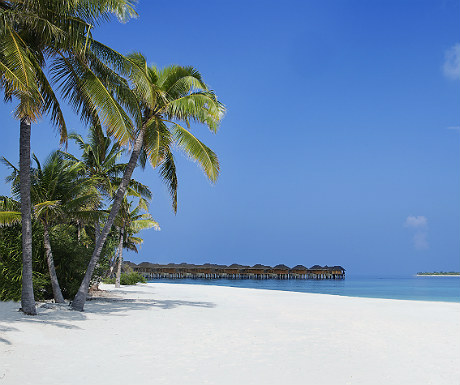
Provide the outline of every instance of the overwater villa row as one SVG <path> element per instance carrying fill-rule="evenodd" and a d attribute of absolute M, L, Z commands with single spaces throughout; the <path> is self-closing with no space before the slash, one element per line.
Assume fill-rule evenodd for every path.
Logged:
<path fill-rule="evenodd" d="M 138 265 L 128 261 L 124 262 L 134 270 L 149 279 L 159 279 L 163 278 L 174 279 L 182 279 L 186 278 L 199 279 L 295 279 L 345 279 L 345 269 L 340 266 L 324 266 L 315 265 L 309 268 L 302 265 L 298 265 L 292 268 L 282 264 L 278 265 L 274 267 L 257 264 L 253 266 L 248 266 L 233 264 L 229 266 L 213 264 L 196 265 L 183 263 L 179 264 L 171 263 L 167 265 L 154 264 L 147 262 L 143 262 Z"/>

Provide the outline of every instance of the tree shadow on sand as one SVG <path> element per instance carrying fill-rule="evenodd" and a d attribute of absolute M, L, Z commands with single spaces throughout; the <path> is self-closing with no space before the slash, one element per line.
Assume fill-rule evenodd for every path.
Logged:
<path fill-rule="evenodd" d="M 21 332 L 20 326 L 32 323 L 50 325 L 61 328 L 70 329 L 84 329 L 84 323 L 75 324 L 75 321 L 83 321 L 87 319 L 89 314 L 93 314 L 125 316 L 127 312 L 154 309 L 168 310 L 184 306 L 190 306 L 210 309 L 216 307 L 215 303 L 207 302 L 176 300 L 132 299 L 122 298 L 102 298 L 93 298 L 86 303 L 84 312 L 79 312 L 71 310 L 69 306 L 65 304 L 53 304 L 55 303 L 38 304 L 37 308 L 38 314 L 35 316 L 28 316 L 19 311 L 18 312 L 19 304 L 14 302 L 4 303 L 0 303 L 2 307 L 0 313 L 0 344 L 5 345 L 11 345 L 10 341 L 4 338 L 4 333 L 15 332 Z M 12 327 L 11 324 L 17 324 L 18 328 Z"/>
<path fill-rule="evenodd" d="M 182 306 L 188 306 L 206 308 L 213 308 L 217 306 L 213 303 L 207 302 L 176 300 L 165 300 L 143 299 L 132 299 L 110 298 L 95 298 L 86 303 L 85 313 L 108 314 L 134 310 L 143 310 L 147 308 L 173 309 Z"/>

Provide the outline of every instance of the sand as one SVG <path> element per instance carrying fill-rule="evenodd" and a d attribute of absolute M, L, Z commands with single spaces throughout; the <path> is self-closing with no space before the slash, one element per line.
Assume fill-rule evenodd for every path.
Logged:
<path fill-rule="evenodd" d="M 417 384 L 460 385 L 460 303 L 450 303 L 357 298 L 316 294 L 195 285 L 156 283 L 114 289 L 113 285 L 101 285 L 119 298 L 99 299 L 87 302 L 85 312 L 75 312 L 59 306 L 40 307 L 38 317 L 26 316 L 18 312 L 18 303 L 0 303 L 0 384 L 90 384 L 220 384 L 311 384 L 315 385 L 330 384 L 402 385 Z"/>

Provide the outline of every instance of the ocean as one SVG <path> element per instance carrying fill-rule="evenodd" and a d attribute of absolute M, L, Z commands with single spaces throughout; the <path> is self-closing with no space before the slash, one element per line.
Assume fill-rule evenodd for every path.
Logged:
<path fill-rule="evenodd" d="M 176 284 L 192 284 L 223 286 L 246 288 L 276 290 L 327 294 L 356 297 L 414 300 L 452 302 L 460 302 L 460 277 L 413 276 L 405 277 L 378 277 L 354 276 L 350 275 L 343 280 L 253 280 L 249 279 L 239 280 L 215 279 L 159 279 L 149 280 L 149 282 L 156 282 Z"/>

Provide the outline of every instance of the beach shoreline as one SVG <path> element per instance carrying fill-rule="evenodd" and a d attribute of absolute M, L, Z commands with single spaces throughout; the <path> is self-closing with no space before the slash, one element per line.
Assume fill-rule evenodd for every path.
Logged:
<path fill-rule="evenodd" d="M 319 385 L 326 384 L 458 384 L 460 371 L 460 303 L 381 299 L 218 286 L 158 283 L 149 283 L 116 289 L 111 285 L 100 285 L 111 298 L 96 298 L 88 302 L 83 313 L 71 311 L 64 307 L 51 305 L 40 307 L 38 317 L 25 316 L 17 311 L 18 303 L 0 301 L 0 384 L 58 384 L 106 383 L 169 384 L 304 384 L 308 382 Z M 47 357 L 46 361 L 33 359 L 41 356 Z"/>

